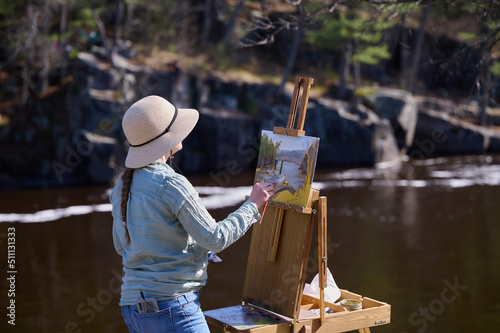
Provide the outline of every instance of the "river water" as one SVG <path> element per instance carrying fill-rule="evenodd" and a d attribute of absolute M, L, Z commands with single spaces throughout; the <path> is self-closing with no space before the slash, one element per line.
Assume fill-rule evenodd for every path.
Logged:
<path fill-rule="evenodd" d="M 389 303 L 392 307 L 392 324 L 373 328 L 372 332 L 497 332 L 500 324 L 500 157 L 483 155 L 413 161 L 392 167 L 339 170 L 317 170 L 314 184 L 328 200 L 328 266 L 340 288 Z M 0 239 L 4 276 L 0 298 L 3 310 L 0 332 L 126 332 L 118 305 L 121 266 L 120 257 L 115 253 L 111 238 L 111 218 L 108 201 L 109 187 L 70 188 L 0 192 Z M 241 240 L 219 254 L 223 262 L 209 266 L 209 281 L 202 298 L 202 306 L 205 310 L 238 304 L 241 297 L 250 237 L 248 232 Z M 229 189 L 203 186 L 214 182 L 208 177 L 190 177 L 213 216 L 219 221 L 234 209 L 249 192 L 254 173 L 249 172 L 233 178 Z M 317 268 L 312 260 L 306 273 L 308 282 L 314 277 Z M 8 324 L 9 313 L 15 313 L 15 326 Z M 7 267 L 8 256 L 15 257 L 14 267 Z M 8 242 L 15 242 L 15 252 L 8 252 Z M 316 242 L 312 243 L 311 255 L 316 252 Z"/>

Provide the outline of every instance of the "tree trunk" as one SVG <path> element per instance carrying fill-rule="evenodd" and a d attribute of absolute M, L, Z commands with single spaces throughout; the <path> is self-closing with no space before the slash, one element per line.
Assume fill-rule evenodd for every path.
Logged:
<path fill-rule="evenodd" d="M 407 76 L 409 74 L 409 70 L 408 61 L 409 57 L 408 34 L 408 30 L 406 26 L 406 15 L 403 15 L 401 19 L 401 25 L 399 30 L 400 32 L 400 44 L 399 42 L 400 48 L 400 72 L 402 76 L 402 80 L 401 84 L 407 88 L 408 81 Z"/>
<path fill-rule="evenodd" d="M 62 1 L 60 7 L 61 15 L 60 19 L 59 32 L 59 50 L 61 57 L 60 72 L 60 80 L 63 81 L 67 74 L 68 60 L 66 48 L 66 38 L 68 18 L 68 8 L 69 6 L 68 1 Z"/>
<path fill-rule="evenodd" d="M 283 90 L 288 79 L 291 73 L 295 63 L 298 50 L 302 40 L 303 34 L 303 24 L 300 18 L 298 24 L 289 54 L 284 72 L 281 83 L 278 90 Z"/>
<path fill-rule="evenodd" d="M 238 1 L 237 5 L 236 5 L 232 15 L 227 29 L 222 39 L 222 43 L 225 47 L 228 44 L 232 37 L 234 29 L 236 25 L 236 21 L 242 8 L 243 8 L 244 0 L 238 0 Z"/>
<path fill-rule="evenodd" d="M 488 126 L 489 124 L 488 116 L 487 112 L 487 108 L 490 95 L 491 83 L 491 75 L 484 72 L 480 74 L 478 91 L 479 111 L 478 119 L 478 123 L 483 126 Z M 489 71 L 489 65 L 488 67 L 484 64 L 480 67 L 483 67 L 482 71 L 486 71 L 485 70 Z M 480 62 L 489 62 L 485 58 Z"/>
<path fill-rule="evenodd" d="M 121 33 L 122 21 L 124 9 L 124 0 L 118 0 L 118 6 L 117 10 L 116 15 L 114 30 L 113 42 L 113 46 L 115 49 L 121 37 Z"/>
<path fill-rule="evenodd" d="M 109 51 L 109 44 L 106 35 L 106 30 L 104 24 L 98 15 L 92 7 L 91 11 L 93 18 L 99 30 L 100 36 L 101 39 L 105 48 Z"/>
<path fill-rule="evenodd" d="M 38 93 L 42 93 L 48 90 L 49 84 L 50 59 L 50 55 L 51 47 L 52 43 L 48 40 L 50 37 L 49 25 L 51 17 L 49 15 L 49 4 L 46 2 L 43 7 L 43 13 L 42 17 L 43 21 L 42 26 L 43 36 L 46 40 L 41 46 L 41 59 L 42 67 L 39 74 Z"/>
<path fill-rule="evenodd" d="M 341 47 L 342 51 L 342 58 L 340 62 L 340 66 L 339 73 L 340 71 L 339 88 L 337 97 L 341 100 L 346 100 L 347 96 L 347 79 L 351 63 L 350 59 L 352 55 L 352 48 L 349 44 L 348 46 Z"/>
<path fill-rule="evenodd" d="M 27 105 L 28 100 L 29 96 L 29 88 L 31 80 L 30 76 L 30 72 L 31 64 L 28 58 L 28 64 L 22 68 L 22 72 L 21 76 L 22 80 L 21 101 L 20 101 L 23 106 Z"/>
<path fill-rule="evenodd" d="M 30 88 L 32 84 L 32 75 L 34 63 L 34 56 L 35 52 L 34 47 L 34 43 L 31 42 L 29 45 L 26 45 L 26 64 L 23 68 L 21 78 L 22 76 L 21 105 L 26 106 L 28 102 L 30 95 Z M 38 30 L 37 21 L 38 23 L 38 15 L 36 15 L 34 11 L 34 7 L 31 3 L 27 5 L 26 14 L 26 23 L 30 27 L 26 30 L 29 30 L 37 32 Z M 20 119 L 23 119 L 22 113 L 21 115 Z"/>
<path fill-rule="evenodd" d="M 354 69 L 354 86 L 353 93 L 351 99 L 351 104 L 352 110 L 353 112 L 357 110 L 358 100 L 357 91 L 361 86 L 361 66 L 359 62 L 355 62 L 353 63 Z"/>
<path fill-rule="evenodd" d="M 481 45 L 481 59 L 478 64 L 478 77 L 476 81 L 477 89 L 477 97 L 479 106 L 478 121 L 479 125 L 488 126 L 489 124 L 487 112 L 487 108 L 490 97 L 490 94 L 492 86 L 491 74 L 489 69 L 491 62 L 491 57 L 489 51 L 488 43 L 485 40 Z"/>
<path fill-rule="evenodd" d="M 146 2 L 145 5 L 145 22 L 150 22 L 151 20 L 151 10 L 152 12 L 151 6 L 149 2 Z M 153 39 L 152 37 L 148 42 L 147 53 L 148 56 L 151 56 L 153 52 L 154 48 Z M 145 28 L 147 32 L 148 37 L 149 36 L 153 35 L 153 33 L 150 26 L 148 25 L 149 26 Z"/>
<path fill-rule="evenodd" d="M 479 86 L 477 92 L 478 96 L 479 108 L 478 123 L 483 126 L 489 126 L 489 121 L 487 111 L 487 107 L 490 99 L 492 87 L 492 75 L 490 71 L 491 61 L 491 56 L 492 42 L 486 39 L 480 43 L 481 59 L 478 64 L 478 77 L 477 81 Z M 481 33 L 488 37 L 491 33 L 487 20 L 488 15 L 486 8 L 482 16 L 483 18 Z"/>
<path fill-rule="evenodd" d="M 418 74 L 418 68 L 422 52 L 422 48 L 425 34 L 425 30 L 424 30 L 430 9 L 432 1 L 428 1 L 425 6 L 423 12 L 420 26 L 414 53 L 411 70 L 408 76 L 407 86 L 407 90 L 414 94 L 416 78 Z"/>
<path fill-rule="evenodd" d="M 354 65 L 354 89 L 355 91 L 359 88 L 361 87 L 361 66 L 359 62 L 355 62 Z"/>
<path fill-rule="evenodd" d="M 183 36 L 178 44 L 180 53 L 187 53 L 189 50 L 189 35 L 190 19 L 189 15 L 190 5 L 190 1 L 185 1 L 180 2 L 179 18 L 180 16 L 180 31 L 179 36 Z"/>
<path fill-rule="evenodd" d="M 124 8 L 124 0 L 118 0 L 118 9 L 117 9 L 115 22 L 113 40 L 111 59 L 112 63 L 114 63 L 114 57 L 118 52 L 118 47 L 119 49 L 118 43 L 120 42 L 121 36 L 122 23 Z"/>
<path fill-rule="evenodd" d="M 209 44 L 212 21 L 212 0 L 205 0 L 205 4 L 203 22 L 203 28 L 201 40 L 201 44 L 202 46 L 206 46 Z"/>
<path fill-rule="evenodd" d="M 203 13 L 203 31 L 201 37 L 201 44 L 202 46 L 206 46 L 209 44 L 210 40 L 210 30 L 212 26 L 212 0 L 205 0 L 205 10 Z"/>
<path fill-rule="evenodd" d="M 127 10 L 126 21 L 124 29 L 124 38 L 129 39 L 131 31 L 132 24 L 134 15 L 135 4 L 133 3 L 127 3 Z"/>

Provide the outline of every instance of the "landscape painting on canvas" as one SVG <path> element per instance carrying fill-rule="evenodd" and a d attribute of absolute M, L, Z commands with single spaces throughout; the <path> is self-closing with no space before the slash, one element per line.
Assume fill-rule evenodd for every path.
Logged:
<path fill-rule="evenodd" d="M 291 136 L 275 134 L 271 131 L 262 131 L 260 148 L 255 178 L 254 183 L 259 182 L 259 183 L 269 181 L 275 183 L 276 187 L 275 195 L 271 199 L 275 201 L 303 207 L 307 206 L 315 169 L 319 145 L 319 138 L 304 136 Z"/>

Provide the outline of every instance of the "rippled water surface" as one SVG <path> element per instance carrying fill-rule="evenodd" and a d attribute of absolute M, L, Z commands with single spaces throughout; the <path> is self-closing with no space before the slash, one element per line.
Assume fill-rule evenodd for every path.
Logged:
<path fill-rule="evenodd" d="M 375 332 L 497 332 L 500 325 L 500 180 L 500 156 L 470 156 L 466 157 L 430 159 L 377 168 L 317 171 L 314 184 L 328 200 L 328 265 L 339 287 L 392 304 L 392 324 L 371 329 Z M 118 305 L 121 262 L 112 245 L 110 206 L 107 200 L 109 189 L 105 187 L 75 188 L 0 192 L 0 239 L 3 263 L 7 262 L 8 228 L 15 228 L 15 297 L 8 296 L 9 282 L 4 278 L 0 299 L 4 310 L 11 298 L 15 300 L 15 328 L 7 323 L 8 316 L 1 316 L 0 331 L 27 332 L 126 332 Z M 209 281 L 202 299 L 202 306 L 205 310 L 237 304 L 241 297 L 250 237 L 250 233 L 219 255 L 224 262 L 209 266 Z M 204 186 L 214 182 L 208 177 L 191 177 L 193 182 L 213 216 L 219 220 L 235 209 L 249 192 L 254 175 L 250 172 L 233 178 L 230 188 Z M 312 263 L 308 268 L 308 281 L 314 277 L 317 267 Z M 314 240 L 311 256 L 317 251 Z"/>

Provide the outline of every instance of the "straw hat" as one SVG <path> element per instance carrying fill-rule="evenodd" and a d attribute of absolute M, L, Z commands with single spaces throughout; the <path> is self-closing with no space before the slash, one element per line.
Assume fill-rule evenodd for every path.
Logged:
<path fill-rule="evenodd" d="M 178 109 L 164 98 L 152 95 L 143 98 L 132 105 L 126 112 L 122 120 L 122 127 L 130 146 L 125 162 L 125 166 L 129 168 L 139 168 L 147 165 L 155 161 L 167 153 L 188 136 L 196 124 L 199 118 L 199 114 L 197 110 L 193 109 Z"/>

